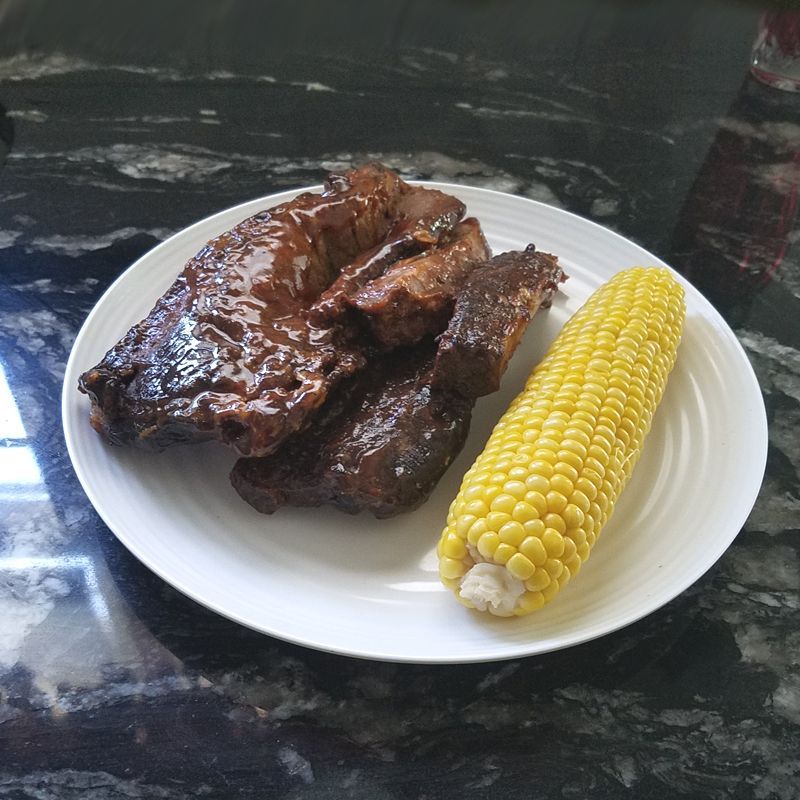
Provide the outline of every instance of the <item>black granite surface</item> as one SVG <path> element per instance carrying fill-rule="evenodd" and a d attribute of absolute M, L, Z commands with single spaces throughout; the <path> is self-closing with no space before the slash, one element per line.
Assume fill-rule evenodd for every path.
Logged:
<path fill-rule="evenodd" d="M 796 215 L 800 152 L 800 97 L 761 87 L 746 76 L 757 11 L 738 4 L 545 4 L 510 2 L 297 3 L 293 7 L 250 3 L 105 3 L 34 0 L 0 5 L 0 744 L 0 798 L 418 798 L 722 798 L 791 800 L 800 796 L 800 658 L 798 536 L 800 521 L 800 225 Z M 756 508 L 732 547 L 696 585 L 657 613 L 602 640 L 547 656 L 494 664 L 432 667 L 372 663 L 313 652 L 238 627 L 186 599 L 139 564 L 100 521 L 71 470 L 59 421 L 61 379 L 72 341 L 98 296 L 131 262 L 169 234 L 216 210 L 280 189 L 318 182 L 325 169 L 347 166 L 376 157 L 411 177 L 445 179 L 517 193 L 583 214 L 643 244 L 689 276 L 726 316 L 751 359 L 763 389 L 771 429 L 767 474 Z"/>

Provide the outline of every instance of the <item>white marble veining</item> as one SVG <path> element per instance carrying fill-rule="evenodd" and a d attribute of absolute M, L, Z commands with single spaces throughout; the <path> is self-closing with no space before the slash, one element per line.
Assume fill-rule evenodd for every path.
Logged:
<path fill-rule="evenodd" d="M 292 777 L 299 777 L 302 782 L 306 784 L 310 784 L 314 782 L 315 778 L 313 769 L 311 763 L 293 748 L 290 746 L 283 746 L 278 751 L 278 760 L 288 775 Z"/>
<path fill-rule="evenodd" d="M 6 116 L 10 117 L 10 118 L 26 122 L 41 123 L 48 121 L 49 115 L 41 110 L 33 109 L 13 109 L 6 112 Z"/>
<path fill-rule="evenodd" d="M 270 74 L 238 73 L 223 69 L 214 70 L 199 74 L 165 66 L 145 66 L 115 63 L 103 64 L 62 53 L 41 54 L 31 53 L 22 53 L 0 59 L 0 83 L 9 82 L 35 81 L 63 75 L 108 71 L 142 76 L 165 82 L 180 82 L 201 80 L 227 82 L 232 81 L 244 81 L 283 85 L 300 88 L 309 92 L 337 92 L 335 88 L 324 82 L 316 80 L 294 80 L 282 81 Z"/>
<path fill-rule="evenodd" d="M 167 238 L 175 232 L 174 230 L 159 228 L 144 229 L 131 227 L 126 227 L 98 234 L 81 236 L 70 236 L 57 234 L 49 236 L 35 236 L 24 244 L 26 252 L 47 252 L 74 257 L 98 250 L 106 248 L 117 242 L 125 240 L 141 234 L 150 236 L 160 241 Z"/>

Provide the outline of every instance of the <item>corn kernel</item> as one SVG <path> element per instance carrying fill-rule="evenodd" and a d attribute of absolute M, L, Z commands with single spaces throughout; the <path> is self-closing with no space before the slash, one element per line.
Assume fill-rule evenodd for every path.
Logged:
<path fill-rule="evenodd" d="M 557 578 L 560 590 L 569 582 L 571 576 L 570 570 L 563 564 L 561 574 Z"/>
<path fill-rule="evenodd" d="M 560 558 L 563 554 L 565 547 L 564 540 L 564 536 L 556 530 L 552 528 L 547 528 L 542 535 L 541 539 L 546 551 L 548 557 L 553 558 Z"/>
<path fill-rule="evenodd" d="M 577 489 L 570 495 L 569 502 L 572 504 L 585 514 L 590 512 L 591 502 L 585 493 L 579 489 Z"/>
<path fill-rule="evenodd" d="M 600 438 L 592 443 L 587 451 L 587 462 L 590 457 L 602 465 L 603 469 L 609 464 L 609 455 L 613 445 L 609 445 L 609 443 L 604 441 L 602 445 L 600 443 Z"/>
<path fill-rule="evenodd" d="M 583 464 L 583 459 L 578 454 L 566 449 L 562 449 L 557 452 L 558 464 L 566 464 L 576 470 L 576 472 L 580 470 Z"/>
<path fill-rule="evenodd" d="M 513 520 L 523 524 L 530 520 L 539 518 L 539 513 L 535 508 L 525 501 L 517 502 L 511 513 Z"/>
<path fill-rule="evenodd" d="M 547 551 L 541 539 L 535 536 L 527 536 L 519 546 L 519 552 L 526 557 L 536 566 L 542 566 L 546 561 L 548 556 Z"/>
<path fill-rule="evenodd" d="M 537 511 L 540 516 L 548 512 L 548 504 L 545 496 L 538 492 L 534 491 L 531 491 L 526 493 L 524 500 Z"/>
<path fill-rule="evenodd" d="M 581 443 L 584 447 L 588 447 L 590 443 L 590 436 L 585 433 L 577 427 L 571 426 L 564 431 L 564 435 L 563 442 L 567 441 Z"/>
<path fill-rule="evenodd" d="M 486 523 L 489 530 L 497 532 L 507 522 L 511 521 L 511 515 L 505 512 L 491 511 L 486 516 Z"/>
<path fill-rule="evenodd" d="M 481 500 L 483 496 L 484 486 L 483 484 L 476 484 L 470 486 L 461 493 L 461 498 L 467 502 L 471 502 L 477 500 Z M 465 476 L 465 483 L 467 479 Z"/>
<path fill-rule="evenodd" d="M 482 535 L 478 541 L 477 546 L 479 552 L 484 558 L 491 559 L 500 542 L 498 534 L 490 531 Z"/>
<path fill-rule="evenodd" d="M 530 578 L 535 573 L 535 566 L 523 553 L 519 552 L 510 558 L 506 565 L 507 568 L 512 575 L 520 580 L 524 581 Z"/>
<path fill-rule="evenodd" d="M 461 560 L 467 555 L 467 550 L 463 539 L 454 533 L 447 535 L 443 541 L 442 554 L 452 559 Z"/>
<path fill-rule="evenodd" d="M 542 521 L 546 528 L 550 528 L 563 535 L 567 529 L 563 514 L 549 513 L 542 518 Z"/>
<path fill-rule="evenodd" d="M 562 449 L 573 453 L 578 456 L 579 459 L 585 459 L 587 455 L 587 448 L 580 442 L 574 439 L 565 439 L 561 444 Z"/>
<path fill-rule="evenodd" d="M 442 557 L 439 562 L 439 571 L 441 576 L 450 580 L 455 580 L 462 577 L 468 569 L 461 560 L 446 557 Z"/>
<path fill-rule="evenodd" d="M 571 576 L 575 576 L 580 571 L 582 564 L 580 557 L 577 554 L 568 561 L 563 565 L 569 570 Z"/>
<path fill-rule="evenodd" d="M 471 515 L 477 518 L 485 517 L 485 515 L 489 512 L 489 508 L 483 500 L 475 500 L 468 503 L 464 508 L 464 513 Z"/>
<path fill-rule="evenodd" d="M 535 473 L 548 480 L 554 474 L 554 464 L 549 461 L 535 458 L 531 461 L 530 466 L 531 472 Z"/>
<path fill-rule="evenodd" d="M 550 487 L 549 480 L 541 474 L 531 473 L 525 480 L 526 487 L 528 491 L 536 491 L 544 496 Z"/>
<path fill-rule="evenodd" d="M 542 591 L 545 603 L 550 602 L 555 596 L 559 590 L 559 585 L 557 581 L 551 581 Z"/>
<path fill-rule="evenodd" d="M 561 513 L 567 505 L 567 498 L 562 494 L 556 491 L 551 491 L 547 493 L 546 497 L 547 511 L 557 514 Z"/>
<path fill-rule="evenodd" d="M 516 547 L 522 542 L 526 535 L 523 526 L 518 522 L 513 520 L 506 523 L 500 528 L 498 532 L 501 542 L 503 542 Z"/>
<path fill-rule="evenodd" d="M 479 540 L 484 533 L 488 532 L 488 528 L 485 519 L 478 519 L 471 526 L 467 534 L 467 539 L 468 543 L 474 546 L 477 546 Z"/>
<path fill-rule="evenodd" d="M 566 537 L 574 542 L 577 549 L 586 542 L 586 534 L 584 529 L 578 528 L 576 529 L 572 529 L 567 532 Z"/>
<path fill-rule="evenodd" d="M 501 486 L 497 485 L 491 485 L 484 487 L 483 496 L 484 502 L 490 505 L 494 498 L 500 494 L 502 490 Z"/>
<path fill-rule="evenodd" d="M 556 450 L 548 448 L 546 449 L 538 446 L 533 455 L 536 461 L 542 461 L 549 464 L 550 468 L 550 474 L 552 474 L 554 466 L 557 461 Z M 537 445 L 541 445 L 540 441 Z"/>
<path fill-rule="evenodd" d="M 495 512 L 500 512 L 510 514 L 517 502 L 516 498 L 512 495 L 501 493 L 496 496 L 491 502 L 490 509 Z"/>
<path fill-rule="evenodd" d="M 585 517 L 584 513 L 578 506 L 573 503 L 569 503 L 565 508 L 562 515 L 565 524 L 567 528 L 577 528 L 583 525 Z"/>
<path fill-rule="evenodd" d="M 556 474 L 553 476 L 550 482 L 550 486 L 552 490 L 559 493 L 565 497 L 569 497 L 574 488 L 573 482 L 568 478 L 557 471 L 562 464 L 556 465 Z M 568 467 L 570 465 L 563 465 Z"/>
<path fill-rule="evenodd" d="M 589 470 L 593 473 L 599 476 L 600 481 L 606 472 L 606 468 L 605 464 L 590 456 L 585 461 L 585 470 Z"/>
<path fill-rule="evenodd" d="M 502 541 L 497 547 L 492 557 L 494 562 L 501 565 L 505 564 L 517 551 L 516 547 Z"/>
<path fill-rule="evenodd" d="M 541 538 L 546 528 L 545 523 L 540 519 L 534 519 L 524 522 L 523 526 L 526 536 L 535 536 Z"/>
<path fill-rule="evenodd" d="M 562 560 L 559 558 L 550 558 L 544 563 L 544 568 L 552 578 L 558 579 L 561 574 L 564 567 Z"/>
<path fill-rule="evenodd" d="M 586 470 L 583 475 L 575 482 L 575 491 L 580 493 L 586 497 L 588 501 L 595 499 L 597 492 L 597 487 L 601 481 L 598 476 L 597 483 L 593 483 L 591 479 L 585 474 L 590 471 Z M 569 499 L 586 513 L 586 510 L 574 500 L 572 494 Z"/>
<path fill-rule="evenodd" d="M 528 490 L 525 483 L 517 480 L 508 481 L 503 487 L 503 490 L 506 495 L 511 496 L 516 500 L 522 500 Z"/>
<path fill-rule="evenodd" d="M 545 603 L 544 597 L 540 591 L 527 591 L 518 599 L 517 606 L 514 611 L 515 615 L 521 616 L 526 615 L 542 607 Z"/>
<path fill-rule="evenodd" d="M 465 539 L 469 530 L 477 518 L 473 515 L 463 514 L 458 517 L 455 526 L 455 531 L 457 535 Z"/>
<path fill-rule="evenodd" d="M 541 591 L 551 583 L 551 577 L 545 569 L 538 567 L 528 580 L 525 581 L 525 588 L 531 591 Z"/>

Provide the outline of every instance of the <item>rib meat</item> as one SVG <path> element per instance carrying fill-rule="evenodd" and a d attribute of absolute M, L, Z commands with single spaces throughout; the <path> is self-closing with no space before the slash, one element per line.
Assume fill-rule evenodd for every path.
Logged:
<path fill-rule="evenodd" d="M 469 326 L 465 321 L 448 329 L 444 367 L 441 362 L 443 343 L 436 352 L 429 341 L 393 353 L 390 359 L 374 357 L 363 371 L 340 386 L 310 427 L 290 439 L 279 452 L 266 458 L 239 459 L 230 476 L 238 494 L 259 511 L 270 514 L 283 505 L 307 506 L 332 505 L 352 513 L 367 509 L 380 518 L 416 508 L 424 502 L 465 442 L 474 401 L 491 380 L 498 380 L 519 337 L 536 309 L 550 302 L 562 275 L 555 258 L 528 250 L 524 253 L 503 254 L 474 270 L 455 304 L 463 318 L 470 308 L 485 316 Z M 472 351 L 478 352 L 480 367 L 469 371 L 473 384 L 461 382 L 447 370 Z M 483 352 L 477 351 L 475 328 L 484 320 Z M 483 293 L 486 302 L 477 301 Z"/>
<path fill-rule="evenodd" d="M 440 247 L 394 264 L 380 277 L 370 282 L 349 300 L 348 304 L 359 313 L 366 322 L 373 337 L 382 346 L 387 349 L 416 343 L 427 335 L 436 335 L 444 329 L 452 312 L 456 292 L 477 263 L 482 262 L 491 255 L 477 219 L 469 218 L 458 225 Z"/>
<path fill-rule="evenodd" d="M 395 220 L 398 207 L 411 190 L 396 174 L 376 163 L 344 174 L 330 177 L 322 194 L 305 193 L 291 201 L 253 216 L 208 243 L 189 263 L 146 318 L 133 327 L 99 364 L 82 375 L 79 386 L 92 400 L 91 424 L 112 444 L 135 443 L 159 449 L 176 442 L 216 438 L 232 446 L 243 455 L 269 454 L 323 404 L 330 389 L 364 362 L 357 347 L 342 342 L 338 329 L 316 327 L 307 321 L 307 310 L 349 261 L 384 240 Z"/>
<path fill-rule="evenodd" d="M 456 198 L 438 191 L 419 187 L 410 187 L 397 204 L 396 221 L 384 240 L 358 257 L 344 268 L 330 287 L 326 289 L 310 309 L 310 319 L 318 324 L 329 323 L 341 318 L 345 312 L 350 298 L 369 282 L 383 274 L 388 267 L 399 259 L 414 255 L 438 244 L 441 238 L 450 232 L 466 211 L 464 204 Z"/>
<path fill-rule="evenodd" d="M 440 338 L 432 378 L 436 388 L 475 398 L 492 393 L 499 388 L 500 379 L 531 318 L 540 307 L 548 308 L 559 285 L 566 277 L 555 256 L 537 251 L 532 244 L 524 250 L 502 253 L 472 272 L 456 300 L 453 315 L 446 330 Z"/>
<path fill-rule="evenodd" d="M 473 400 L 436 393 L 429 384 L 434 348 L 428 343 L 409 350 L 394 353 L 390 362 L 384 359 L 340 386 L 311 427 L 289 440 L 279 452 L 269 457 L 239 459 L 230 475 L 234 487 L 247 502 L 263 513 L 271 513 L 283 505 L 306 506 L 333 505 L 352 514 L 367 509 L 380 519 L 418 507 L 428 496 L 462 446 L 467 436 Z"/>

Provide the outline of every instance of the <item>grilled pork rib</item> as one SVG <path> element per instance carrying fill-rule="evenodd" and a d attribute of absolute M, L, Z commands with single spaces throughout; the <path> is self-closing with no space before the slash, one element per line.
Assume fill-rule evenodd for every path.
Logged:
<path fill-rule="evenodd" d="M 473 271 L 466 287 L 456 300 L 462 322 L 449 328 L 447 338 L 435 351 L 429 341 L 372 361 L 362 372 L 342 384 L 310 428 L 291 438 L 279 452 L 267 458 L 239 459 L 230 475 L 234 487 L 247 502 L 263 513 L 272 513 L 282 505 L 310 506 L 331 505 L 352 513 L 366 509 L 381 518 L 416 508 L 424 502 L 465 442 L 475 399 L 499 379 L 518 340 L 536 309 L 550 302 L 563 274 L 554 257 L 540 254 L 531 247 L 524 252 L 499 255 Z M 449 371 L 458 363 L 472 381 L 471 385 Z M 476 351 L 475 329 L 484 326 L 482 351 Z M 471 326 L 464 320 L 469 308 L 480 315 Z M 475 352 L 476 365 L 461 363 Z M 448 348 L 441 364 L 443 344 Z"/>
<path fill-rule="evenodd" d="M 446 330 L 440 338 L 432 378 L 434 386 L 439 389 L 477 398 L 497 391 L 502 376 L 530 320 L 539 308 L 548 308 L 559 285 L 566 277 L 555 256 L 537 251 L 533 245 L 529 245 L 523 252 L 513 251 L 498 255 L 471 273 L 457 297 L 453 315 Z"/>
<path fill-rule="evenodd" d="M 484 261 L 491 255 L 477 219 L 470 218 L 457 225 L 442 244 L 437 248 L 395 263 L 380 277 L 369 283 L 349 300 L 348 304 L 362 316 L 375 340 L 385 349 L 414 344 L 426 336 L 439 334 L 444 330 L 452 313 L 456 293 L 476 264 Z"/>
<path fill-rule="evenodd" d="M 278 453 L 266 458 L 246 458 L 238 460 L 230 476 L 234 487 L 244 499 L 262 513 L 272 513 L 282 505 L 307 506 L 332 505 L 352 514 L 367 509 L 380 519 L 418 507 L 426 499 L 464 444 L 469 428 L 472 401 L 438 394 L 430 389 L 430 373 L 434 352 L 430 342 L 405 351 L 398 351 L 342 384 L 310 428 L 290 440 Z"/>
<path fill-rule="evenodd" d="M 304 194 L 291 201 L 251 217 L 210 242 L 192 260 L 146 318 L 132 328 L 98 365 L 81 376 L 80 387 L 92 400 L 91 424 L 112 444 L 134 443 L 159 449 L 176 442 L 218 439 L 245 455 L 263 455 L 275 450 L 288 435 L 303 427 L 338 382 L 364 364 L 360 347 L 344 341 L 338 327 L 317 327 L 306 318 L 309 307 L 349 263 L 384 240 L 405 208 L 442 205 L 440 193 L 408 186 L 393 172 L 375 163 L 329 179 L 323 194 Z M 439 213 L 431 227 L 446 228 Z"/>
<path fill-rule="evenodd" d="M 401 197 L 396 207 L 396 220 L 385 239 L 373 248 L 362 254 L 344 268 L 333 283 L 310 308 L 309 318 L 318 325 L 337 321 L 345 314 L 351 298 L 363 287 L 383 274 L 394 262 L 422 252 L 438 244 L 453 228 L 465 212 L 465 205 L 455 198 L 436 190 L 413 188 Z"/>

